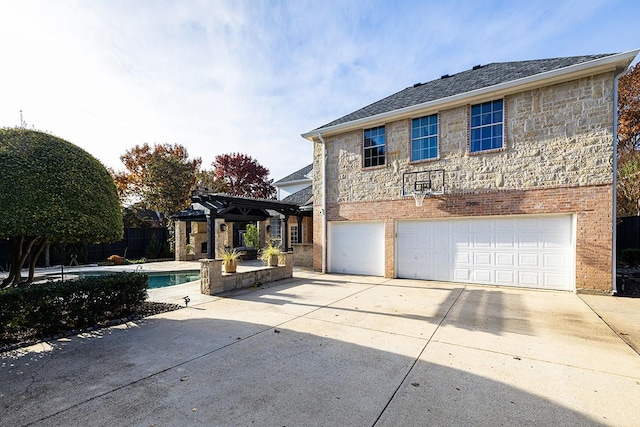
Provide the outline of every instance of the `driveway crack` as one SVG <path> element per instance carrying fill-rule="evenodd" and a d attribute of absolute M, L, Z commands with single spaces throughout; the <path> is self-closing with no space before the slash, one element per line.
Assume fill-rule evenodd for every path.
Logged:
<path fill-rule="evenodd" d="M 466 286 L 460 290 L 460 292 L 437 325 L 433 332 L 426 341 L 424 345 L 421 350 L 417 356 L 413 361 L 411 365 L 385 405 L 380 412 L 378 416 L 372 425 L 372 427 L 378 424 L 382 416 L 389 406 L 402 386 L 406 381 L 409 375 L 413 370 L 428 346 L 439 329 L 460 297 L 464 292 L 466 290 Z"/>

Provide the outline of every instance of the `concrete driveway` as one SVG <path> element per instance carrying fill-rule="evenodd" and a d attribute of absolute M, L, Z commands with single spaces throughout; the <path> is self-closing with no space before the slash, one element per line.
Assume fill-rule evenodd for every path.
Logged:
<path fill-rule="evenodd" d="M 381 426 L 524 425 L 637 426 L 640 397 L 640 356 L 623 338 L 635 335 L 633 328 L 621 333 L 616 319 L 624 318 L 625 309 L 639 321 L 640 300 L 628 300 L 622 312 L 617 312 L 619 298 L 582 296 L 569 293 L 537 291 L 352 276 L 324 275 L 298 272 L 297 277 L 268 288 L 203 300 L 188 308 L 148 318 L 143 321 L 46 343 L 0 355 L 0 426 Z"/>

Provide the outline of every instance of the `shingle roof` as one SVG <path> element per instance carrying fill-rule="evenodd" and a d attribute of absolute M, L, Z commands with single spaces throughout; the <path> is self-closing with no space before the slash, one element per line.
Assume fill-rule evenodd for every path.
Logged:
<path fill-rule="evenodd" d="M 311 164 L 277 181 L 273 185 L 277 185 L 289 182 L 293 182 L 308 179 L 306 175 L 313 169 L 313 164 Z"/>
<path fill-rule="evenodd" d="M 609 56 L 614 54 L 591 55 L 533 60 L 512 62 L 494 63 L 474 67 L 470 70 L 460 72 L 456 74 L 443 76 L 439 79 L 424 83 L 416 84 L 320 127 L 316 130 L 353 121 L 436 100 L 511 81 Z"/>
<path fill-rule="evenodd" d="M 294 203 L 301 207 L 309 203 L 313 196 L 313 189 L 312 185 L 311 185 L 299 191 L 290 195 L 283 199 L 284 202 Z"/>

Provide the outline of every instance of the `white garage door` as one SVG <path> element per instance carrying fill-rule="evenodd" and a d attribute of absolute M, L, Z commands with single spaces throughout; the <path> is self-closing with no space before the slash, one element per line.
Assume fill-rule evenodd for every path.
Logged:
<path fill-rule="evenodd" d="M 329 222 L 329 245 L 328 266 L 329 272 L 380 276 L 384 276 L 384 222 L 348 222 Z"/>
<path fill-rule="evenodd" d="M 397 222 L 396 260 L 398 277 L 497 285 L 569 290 L 574 290 L 574 247 L 572 235 L 572 217 L 568 215 L 556 216 L 523 216 L 473 219 L 404 221 Z"/>

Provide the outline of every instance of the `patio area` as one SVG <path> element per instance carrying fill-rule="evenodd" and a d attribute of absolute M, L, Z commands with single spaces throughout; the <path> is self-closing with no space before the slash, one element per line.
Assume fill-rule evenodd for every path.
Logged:
<path fill-rule="evenodd" d="M 440 425 L 556 425 L 607 426 L 637 425 L 637 416 L 632 409 L 640 397 L 640 356 L 625 339 L 635 333 L 615 320 L 624 317 L 632 325 L 640 324 L 638 300 L 568 293 L 360 276 L 336 275 L 297 271 L 294 277 L 260 289 L 237 291 L 180 309 L 121 325 L 45 342 L 0 355 L 0 425 L 22 426 L 151 425 L 330 425 L 355 426 Z"/>
<path fill-rule="evenodd" d="M 175 261 L 153 262 L 142 264 L 114 265 L 109 266 L 87 265 L 68 267 L 56 266 L 36 269 L 36 277 L 40 280 L 47 280 L 47 278 L 60 278 L 63 274 L 68 277 L 79 273 L 100 272 L 132 272 L 155 273 L 175 273 L 200 270 L 200 261 Z M 185 305 L 184 297 L 188 297 L 191 305 L 214 300 L 219 297 L 210 295 L 202 295 L 200 287 L 200 280 L 181 284 L 148 290 L 149 301 L 173 304 Z M 263 264 L 260 260 L 245 260 L 238 264 L 236 275 L 245 273 L 271 269 Z M 294 267 L 294 272 L 303 272 L 309 269 Z M 0 272 L 0 280 L 7 276 L 7 272 Z M 223 278 L 233 274 L 222 273 Z M 29 273 L 24 269 L 23 278 Z M 266 282 L 261 286 L 269 286 Z"/>

